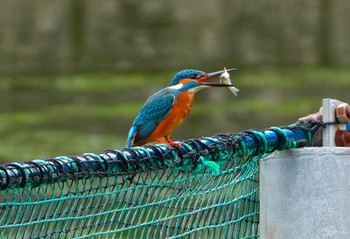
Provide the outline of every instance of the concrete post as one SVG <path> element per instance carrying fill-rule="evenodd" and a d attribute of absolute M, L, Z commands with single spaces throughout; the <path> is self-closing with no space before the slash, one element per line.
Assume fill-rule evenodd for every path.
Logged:
<path fill-rule="evenodd" d="M 346 147 L 323 147 L 317 148 L 308 148 L 288 150 L 275 153 L 261 161 L 260 186 L 260 233 L 262 239 L 346 239 L 350 238 L 350 148 Z"/>

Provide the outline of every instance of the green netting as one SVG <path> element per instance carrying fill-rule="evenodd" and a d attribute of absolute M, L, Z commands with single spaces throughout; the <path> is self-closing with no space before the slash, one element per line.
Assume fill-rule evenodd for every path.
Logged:
<path fill-rule="evenodd" d="M 259 160 L 273 151 L 310 145 L 312 135 L 315 130 L 315 124 L 299 124 L 283 128 L 273 128 L 263 131 L 245 131 L 239 134 L 225 134 L 182 142 L 180 147 L 169 148 L 164 145 L 118 150 L 109 150 L 100 154 L 87 154 L 71 157 L 64 156 L 46 160 L 35 160 L 20 164 L 16 163 L 0 166 L 0 238 L 148 238 L 156 236 L 158 238 L 259 238 Z"/>

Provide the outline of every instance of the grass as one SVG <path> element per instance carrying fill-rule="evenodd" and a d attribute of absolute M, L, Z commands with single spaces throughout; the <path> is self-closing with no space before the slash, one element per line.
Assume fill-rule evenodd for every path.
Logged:
<path fill-rule="evenodd" d="M 166 86 L 175 72 L 161 72 L 159 73 L 99 73 L 87 74 L 27 75 L 0 76 L 0 135 L 2 142 L 0 149 L 0 162 L 29 160 L 38 158 L 43 159 L 63 155 L 79 154 L 87 152 L 100 152 L 108 148 L 122 148 L 132 121 L 146 98 L 155 91 Z M 253 70 L 243 69 L 233 74 L 234 81 L 240 90 L 239 97 L 234 97 L 227 89 L 204 90 L 198 94 L 193 111 L 183 126 L 178 129 L 174 135 L 174 139 L 180 139 L 204 136 L 219 132 L 235 132 L 250 128 L 262 128 L 293 123 L 300 117 L 317 111 L 321 105 L 322 98 L 335 98 L 349 103 L 350 70 L 344 69 L 320 68 L 287 68 L 278 70 L 264 69 Z"/>

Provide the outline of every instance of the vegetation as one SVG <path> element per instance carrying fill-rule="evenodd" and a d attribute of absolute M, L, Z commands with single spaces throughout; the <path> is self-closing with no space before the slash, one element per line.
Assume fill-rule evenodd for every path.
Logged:
<path fill-rule="evenodd" d="M 102 73 L 80 74 L 40 75 L 22 75 L 0 76 L 0 134 L 2 143 L 0 147 L 0 159 L 2 163 L 12 161 L 22 162 L 27 160 L 51 158 L 60 155 L 80 154 L 87 152 L 100 152 L 108 148 L 122 148 L 132 121 L 146 98 L 151 94 L 161 88 L 166 87 L 174 72 L 159 72 L 157 73 Z M 256 70 L 242 69 L 232 75 L 235 83 L 240 90 L 239 96 L 235 97 L 227 90 L 223 89 L 207 90 L 199 93 L 192 112 L 189 118 L 174 135 L 173 139 L 182 139 L 195 137 L 208 136 L 220 132 L 236 132 L 250 128 L 263 128 L 271 126 L 278 126 L 293 123 L 300 117 L 317 111 L 321 105 L 322 98 L 335 98 L 349 103 L 350 70 L 325 68 L 290 68 L 280 70 L 260 69 Z"/>

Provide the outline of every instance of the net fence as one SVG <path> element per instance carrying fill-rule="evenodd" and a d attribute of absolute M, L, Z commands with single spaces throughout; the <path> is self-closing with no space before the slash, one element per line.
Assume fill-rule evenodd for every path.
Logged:
<path fill-rule="evenodd" d="M 11 163 L 0 166 L 0 238 L 148 238 L 152 237 L 167 238 L 259 238 L 259 160 L 274 151 L 311 145 L 313 133 L 322 125 L 318 122 L 300 122 L 286 127 L 273 127 L 262 131 L 250 130 L 235 134 L 219 134 L 212 137 L 182 141 L 179 146 L 175 145 L 171 148 L 165 145 L 149 146 L 118 150 L 107 150 L 101 154 L 89 153 L 77 156 L 62 156 L 45 160 L 34 160 L 23 163 Z"/>

